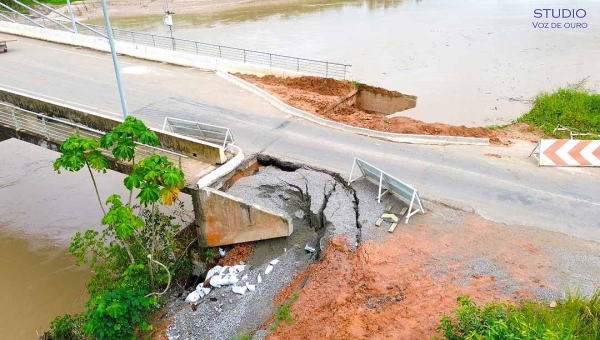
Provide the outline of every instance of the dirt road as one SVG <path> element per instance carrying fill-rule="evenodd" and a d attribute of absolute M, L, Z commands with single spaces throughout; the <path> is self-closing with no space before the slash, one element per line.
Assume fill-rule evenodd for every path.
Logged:
<path fill-rule="evenodd" d="M 299 297 L 292 307 L 293 323 L 282 322 L 266 339 L 299 339 L 316 338 L 339 339 L 429 339 L 436 334 L 435 326 L 442 314 L 450 312 L 456 305 L 456 297 L 467 294 L 479 302 L 493 300 L 515 300 L 534 297 L 550 301 L 562 296 L 566 290 L 578 289 L 586 293 L 592 292 L 600 281 L 600 245 L 560 234 L 527 227 L 509 226 L 490 222 L 472 214 L 429 203 L 428 215 L 419 215 L 407 226 L 402 225 L 391 235 L 383 228 L 363 227 L 380 236 L 380 241 L 364 242 L 354 253 L 339 239 L 332 242 L 322 262 L 312 265 L 307 272 L 301 274 L 280 294 L 276 303 L 283 303 L 294 291 L 299 290 Z"/>

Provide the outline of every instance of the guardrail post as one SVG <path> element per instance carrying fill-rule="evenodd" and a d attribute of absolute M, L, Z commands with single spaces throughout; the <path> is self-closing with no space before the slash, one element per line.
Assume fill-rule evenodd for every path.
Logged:
<path fill-rule="evenodd" d="M 243 50 L 244 56 L 244 63 L 246 63 L 246 50 L 245 49 Z"/>
<path fill-rule="evenodd" d="M 175 43 L 175 39 L 173 38 L 171 38 L 172 42 L 172 48 L 174 52 L 176 49 Z"/>
<path fill-rule="evenodd" d="M 12 108 L 11 111 L 13 122 L 15 126 L 16 131 L 20 130 L 20 129 L 17 118 L 16 119 L 15 110 L 16 109 Z"/>
<path fill-rule="evenodd" d="M 221 46 L 219 44 L 218 48 L 219 46 L 219 58 L 222 58 Z"/>
<path fill-rule="evenodd" d="M 299 72 L 299 60 L 297 57 L 297 72 Z"/>
<path fill-rule="evenodd" d="M 328 62 L 326 62 L 326 75 L 325 75 L 327 79 L 328 75 Z"/>
<path fill-rule="evenodd" d="M 42 121 L 43 129 L 46 139 L 48 140 L 50 139 L 49 136 L 46 124 L 46 120 L 45 117 L 42 117 Z"/>
<path fill-rule="evenodd" d="M 198 42 L 195 42 L 196 53 L 199 54 L 198 47 Z"/>
<path fill-rule="evenodd" d="M 269 67 L 272 67 L 272 56 L 273 55 L 269 54 Z"/>
<path fill-rule="evenodd" d="M 135 38 L 133 30 L 131 33 L 133 43 L 135 44 Z"/>
<path fill-rule="evenodd" d="M 152 35 L 153 47 L 156 47 L 155 42 L 154 35 Z"/>
<path fill-rule="evenodd" d="M 180 156 L 178 157 L 179 163 L 179 168 L 182 169 L 182 157 Z"/>

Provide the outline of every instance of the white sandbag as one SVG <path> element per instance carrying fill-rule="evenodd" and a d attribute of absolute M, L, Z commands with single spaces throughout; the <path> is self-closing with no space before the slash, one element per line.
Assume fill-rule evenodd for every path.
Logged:
<path fill-rule="evenodd" d="M 239 282 L 239 278 L 234 274 L 228 274 L 223 278 L 222 285 L 231 285 L 236 283 Z"/>
<path fill-rule="evenodd" d="M 248 290 L 253 292 L 254 291 L 256 290 L 256 285 L 252 285 L 248 283 L 246 283 L 246 286 Z"/>
<path fill-rule="evenodd" d="M 244 271 L 245 270 L 245 266 L 243 265 L 236 265 L 231 267 L 230 272 L 239 273 Z"/>
<path fill-rule="evenodd" d="M 244 277 L 243 275 L 241 280 L 247 280 L 248 278 L 248 274 L 245 274 Z"/>
<path fill-rule="evenodd" d="M 218 250 L 221 257 L 224 257 L 226 254 L 226 252 L 221 248 L 218 249 Z"/>
<path fill-rule="evenodd" d="M 274 268 L 273 265 L 269 264 L 265 270 L 265 275 L 267 275 L 272 272 L 273 268 Z"/>
<path fill-rule="evenodd" d="M 257 284 L 260 284 L 262 282 L 262 278 L 260 274 L 258 274 L 257 280 Z"/>
<path fill-rule="evenodd" d="M 232 286 L 232 290 L 234 293 L 242 295 L 246 293 L 247 289 L 247 287 L 245 286 L 240 286 L 242 287 L 237 286 L 233 285 L 235 286 Z"/>
<path fill-rule="evenodd" d="M 200 300 L 200 296 L 196 291 L 192 291 L 194 292 L 189 293 L 185 300 L 186 302 L 191 303 L 195 303 L 199 301 Z"/>
<path fill-rule="evenodd" d="M 211 286 L 216 288 L 220 288 L 222 284 L 222 280 L 223 281 L 220 275 L 216 275 L 216 276 L 211 277 L 210 282 L 209 282 Z"/>
<path fill-rule="evenodd" d="M 208 271 L 206 275 L 206 279 L 210 279 L 211 278 L 215 275 L 221 274 L 220 273 L 223 268 L 224 267 L 218 266 L 216 266 L 214 267 Z"/>
<path fill-rule="evenodd" d="M 274 266 L 275 265 L 280 261 L 277 259 L 275 259 L 271 261 L 270 260 L 270 264 Z"/>
<path fill-rule="evenodd" d="M 200 296 L 202 298 L 208 294 L 210 292 L 211 288 L 209 287 L 203 287 L 203 283 L 201 283 L 196 287 L 196 291 Z"/>

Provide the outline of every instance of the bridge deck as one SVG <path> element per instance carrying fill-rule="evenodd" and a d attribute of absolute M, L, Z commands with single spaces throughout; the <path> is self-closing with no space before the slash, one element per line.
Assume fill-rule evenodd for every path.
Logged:
<path fill-rule="evenodd" d="M 79 124 L 75 124 L 67 120 L 48 116 L 22 109 L 8 103 L 0 103 L 0 130 L 8 135 L 39 144 L 46 142 L 46 146 L 54 149 L 70 136 L 76 133 L 82 136 L 98 139 L 105 133 Z M 137 151 L 138 157 L 143 158 L 155 154 L 165 156 L 182 169 L 185 175 L 185 187 L 193 187 L 201 177 L 218 167 L 174 151 L 142 144 L 138 144 Z M 127 173 L 131 170 L 131 162 L 120 162 L 113 165 L 114 170 Z M 109 150 L 102 150 L 109 159 L 114 160 Z"/>

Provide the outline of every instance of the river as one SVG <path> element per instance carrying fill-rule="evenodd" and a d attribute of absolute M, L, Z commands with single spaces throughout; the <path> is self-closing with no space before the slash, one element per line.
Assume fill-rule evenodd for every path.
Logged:
<path fill-rule="evenodd" d="M 64 172 L 60 175 L 53 171 L 52 164 L 58 153 L 14 139 L 0 141 L 0 267 L 2 271 L 0 278 L 0 340 L 36 339 L 36 330 L 48 330 L 50 322 L 55 316 L 83 311 L 86 300 L 85 285 L 90 276 L 89 270 L 75 266 L 73 257 L 67 252 L 70 239 L 76 231 L 82 231 L 91 228 L 99 228 L 102 214 L 97 202 L 89 175 L 83 172 L 75 173 Z M 110 192 L 123 192 L 121 183 L 123 175 L 112 171 L 97 177 L 104 198 Z"/>
<path fill-rule="evenodd" d="M 353 65 L 348 78 L 418 96 L 418 107 L 402 113 L 428 122 L 438 121 L 453 124 L 490 125 L 505 123 L 519 116 L 529 108 L 529 100 L 541 91 L 549 91 L 587 78 L 587 86 L 597 90 L 600 82 L 600 28 L 599 21 L 600 1 L 585 0 L 574 2 L 550 0 L 326 0 L 262 2 L 206 13 L 191 14 L 179 13 L 174 15 L 174 37 L 301 57 L 347 63 Z M 155 16 L 117 17 L 112 19 L 112 26 L 168 35 L 168 28 L 162 25 L 161 12 Z M 533 11 L 538 8 L 563 8 L 583 8 L 588 15 L 582 19 L 535 19 Z M 570 29 L 534 28 L 532 22 L 587 23 L 587 28 Z"/>

